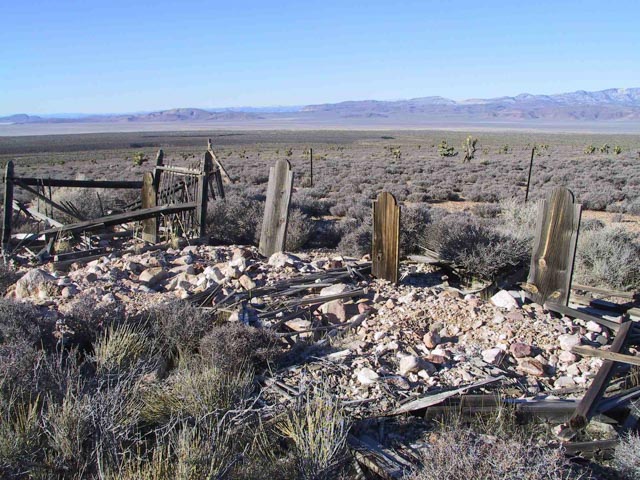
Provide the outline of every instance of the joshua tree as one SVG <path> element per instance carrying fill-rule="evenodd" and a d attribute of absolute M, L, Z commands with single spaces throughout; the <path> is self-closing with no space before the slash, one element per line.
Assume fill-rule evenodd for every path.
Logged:
<path fill-rule="evenodd" d="M 438 147 L 438 154 L 442 157 L 452 157 L 457 155 L 458 153 L 453 146 L 449 146 L 446 140 L 442 140 Z"/>
<path fill-rule="evenodd" d="M 468 136 L 462 146 L 465 152 L 465 157 L 464 155 L 463 163 L 469 162 L 475 158 L 476 145 L 478 140 L 477 138 L 473 138 L 472 136 Z"/>

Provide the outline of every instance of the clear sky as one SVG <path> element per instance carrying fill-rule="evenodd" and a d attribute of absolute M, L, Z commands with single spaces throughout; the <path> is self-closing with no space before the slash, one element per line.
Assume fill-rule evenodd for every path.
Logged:
<path fill-rule="evenodd" d="M 534 93 L 546 93 L 640 86 L 640 0 L 578 0 L 342 1 L 182 1 L 0 0 L 0 114 L 24 113 L 89 112 L 94 113 L 146 111 L 177 107 L 202 107 L 294 105 L 364 99 L 396 99 L 435 95 L 458 99 Z"/>

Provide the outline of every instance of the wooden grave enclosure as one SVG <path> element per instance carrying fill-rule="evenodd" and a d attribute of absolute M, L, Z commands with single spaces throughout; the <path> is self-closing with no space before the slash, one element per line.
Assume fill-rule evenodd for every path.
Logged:
<path fill-rule="evenodd" d="M 400 208 L 394 196 L 388 192 L 381 192 L 373 203 L 373 230 L 372 253 L 372 273 L 375 277 L 387 280 L 393 283 L 398 283 L 399 258 L 400 216 Z"/>
<path fill-rule="evenodd" d="M 289 211 L 293 186 L 293 174 L 290 162 L 282 159 L 277 161 L 275 165 L 270 168 L 269 180 L 259 246 L 259 253 L 265 257 L 269 257 L 277 252 L 285 250 Z"/>
<path fill-rule="evenodd" d="M 165 165 L 163 150 L 158 151 L 153 172 L 145 172 L 142 181 L 104 180 L 83 180 L 19 177 L 15 175 L 14 162 L 8 161 L 4 174 L 4 208 L 2 230 L 2 249 L 4 256 L 12 251 L 12 243 L 24 246 L 44 238 L 48 254 L 53 253 L 54 241 L 63 235 L 70 234 L 77 238 L 81 234 L 132 222 L 142 221 L 141 237 L 145 241 L 153 243 L 158 242 L 161 232 L 166 239 L 176 235 L 199 238 L 206 235 L 206 213 L 209 198 L 224 198 L 224 183 L 232 182 L 221 163 L 217 160 L 209 142 L 208 148 L 201 161 L 188 167 Z M 55 202 L 52 197 L 51 187 L 106 189 L 134 189 L 142 192 L 139 199 L 125 206 L 122 212 L 91 219 L 84 218 L 77 207 L 66 201 Z M 13 214 L 22 212 L 40 222 L 44 222 L 45 228 L 17 239 L 12 237 Z M 44 208 L 30 208 L 15 200 L 14 191 L 17 186 L 33 195 Z M 76 221 L 65 225 L 52 218 L 55 209 Z M 85 241 L 91 251 L 90 241 Z"/>
<path fill-rule="evenodd" d="M 527 296 L 534 302 L 543 305 L 548 302 L 567 306 L 569 298 L 581 215 L 581 205 L 574 202 L 574 194 L 569 190 L 562 187 L 552 189 L 547 199 L 540 201 L 538 205 L 538 217 L 533 250 L 527 283 L 524 287 L 527 292 Z"/>

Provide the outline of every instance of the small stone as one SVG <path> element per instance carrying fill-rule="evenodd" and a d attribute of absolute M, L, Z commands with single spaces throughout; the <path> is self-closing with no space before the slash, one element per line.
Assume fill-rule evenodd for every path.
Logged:
<path fill-rule="evenodd" d="M 545 375 L 544 368 L 541 362 L 535 359 L 531 358 L 524 358 L 518 363 L 518 368 L 523 372 L 528 375 L 539 377 Z"/>
<path fill-rule="evenodd" d="M 276 252 L 269 258 L 268 263 L 270 265 L 277 268 L 281 268 L 289 266 L 293 267 L 300 262 L 299 258 L 293 255 L 283 252 Z"/>
<path fill-rule="evenodd" d="M 559 344 L 561 349 L 565 351 L 570 351 L 575 346 L 581 345 L 582 342 L 579 334 L 563 334 L 558 337 Z"/>
<path fill-rule="evenodd" d="M 371 385 L 375 383 L 379 380 L 379 376 L 376 372 L 369 368 L 361 368 L 357 373 L 357 380 L 363 385 Z"/>
<path fill-rule="evenodd" d="M 502 290 L 491 297 L 491 303 L 500 308 L 503 308 L 508 310 L 512 310 L 518 307 L 518 303 L 515 299 L 507 290 Z"/>
<path fill-rule="evenodd" d="M 571 376 L 560 376 L 555 380 L 554 384 L 554 388 L 557 389 L 572 388 L 576 386 L 576 384 Z"/>
<path fill-rule="evenodd" d="M 586 329 L 591 332 L 600 333 L 602 332 L 602 328 L 601 325 L 593 321 L 588 321 L 586 324 Z"/>
<path fill-rule="evenodd" d="M 327 296 L 339 294 L 343 293 L 349 290 L 350 288 L 349 286 L 343 283 L 338 283 L 321 289 L 319 295 L 322 296 Z"/>
<path fill-rule="evenodd" d="M 433 349 L 441 342 L 441 338 L 439 334 L 436 332 L 427 332 L 423 337 L 423 342 L 428 349 Z"/>
<path fill-rule="evenodd" d="M 405 376 L 409 373 L 415 373 L 423 368 L 421 359 L 419 357 L 412 355 L 407 355 L 400 358 L 399 367 L 399 371 L 400 375 Z"/>
<path fill-rule="evenodd" d="M 511 354 L 516 358 L 522 358 L 531 356 L 532 352 L 532 349 L 530 345 L 520 342 L 516 342 L 511 344 L 510 349 Z"/>
<path fill-rule="evenodd" d="M 577 361 L 577 356 L 574 354 L 570 352 L 566 351 L 562 351 L 558 354 L 558 358 L 561 362 L 569 364 L 574 362 Z"/>
<path fill-rule="evenodd" d="M 155 286 L 167 277 L 167 272 L 161 267 L 153 267 L 145 270 L 141 273 L 139 277 L 139 281 L 146 284 L 151 287 Z"/>
<path fill-rule="evenodd" d="M 25 299 L 31 297 L 43 299 L 48 297 L 50 292 L 56 287 L 56 278 L 43 270 L 37 269 L 33 269 L 28 272 L 19 279 L 15 285 L 15 294 L 18 299 Z"/>
<path fill-rule="evenodd" d="M 504 351 L 499 348 L 493 348 L 482 351 L 482 357 L 485 362 L 490 364 L 499 365 L 504 357 Z"/>
<path fill-rule="evenodd" d="M 238 280 L 239 282 L 245 290 L 251 290 L 255 288 L 256 288 L 256 284 L 248 275 L 244 274 Z"/>

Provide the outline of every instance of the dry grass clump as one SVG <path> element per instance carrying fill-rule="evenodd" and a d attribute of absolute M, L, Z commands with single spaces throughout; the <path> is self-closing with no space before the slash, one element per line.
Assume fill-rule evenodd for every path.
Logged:
<path fill-rule="evenodd" d="M 640 240 L 637 234 L 632 233 L 619 226 L 609 226 L 601 228 L 582 229 L 579 237 L 576 255 L 575 281 L 584 284 L 622 290 L 631 290 L 640 288 Z"/>
<path fill-rule="evenodd" d="M 288 413 L 287 417 L 278 424 L 277 428 L 281 435 L 292 443 L 296 467 L 300 478 L 312 480 L 333 479 L 344 465 L 347 453 L 346 445 L 349 426 L 347 419 L 338 402 L 325 391 L 314 396 L 307 395 L 304 403 Z"/>
<path fill-rule="evenodd" d="M 477 434 L 470 429 L 450 429 L 431 436 L 431 444 L 422 452 L 421 465 L 410 475 L 407 480 L 466 480 L 472 478 L 487 480 L 564 480 L 586 478 L 581 474 L 573 472 L 567 467 L 567 462 L 561 449 L 547 449 L 537 446 L 531 441 L 515 437 L 497 437 Z"/>
<path fill-rule="evenodd" d="M 636 433 L 631 433 L 620 441 L 615 450 L 613 461 L 614 466 L 624 479 L 631 480 L 636 480 L 640 479 L 640 436 Z"/>
<path fill-rule="evenodd" d="M 98 372 L 116 372 L 130 369 L 141 363 L 156 363 L 160 350 L 144 325 L 124 324 L 116 327 L 110 327 L 94 345 L 94 358 Z"/>

